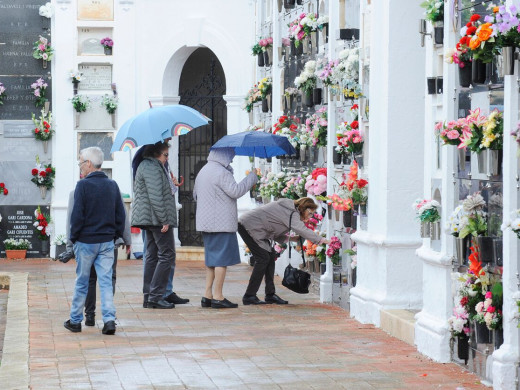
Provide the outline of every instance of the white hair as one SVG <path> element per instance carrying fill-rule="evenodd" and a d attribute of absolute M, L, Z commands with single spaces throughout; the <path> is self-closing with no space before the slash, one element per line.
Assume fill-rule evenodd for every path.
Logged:
<path fill-rule="evenodd" d="M 81 150 L 80 153 L 80 157 L 85 161 L 89 160 L 95 168 L 100 169 L 104 160 L 104 154 L 102 150 L 98 147 L 94 146 L 95 147 L 89 147 Z"/>

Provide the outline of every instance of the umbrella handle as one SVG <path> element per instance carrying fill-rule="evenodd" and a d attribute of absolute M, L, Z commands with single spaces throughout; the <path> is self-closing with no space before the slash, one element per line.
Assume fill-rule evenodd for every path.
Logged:
<path fill-rule="evenodd" d="M 184 182 L 184 178 L 183 176 L 179 176 L 180 180 L 181 181 L 178 181 L 179 184 L 175 186 L 179 187 L 182 186 Z"/>

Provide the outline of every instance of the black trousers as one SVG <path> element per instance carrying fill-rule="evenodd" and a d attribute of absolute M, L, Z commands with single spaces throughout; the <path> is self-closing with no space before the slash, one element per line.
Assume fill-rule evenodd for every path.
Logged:
<path fill-rule="evenodd" d="M 173 228 L 170 226 L 167 232 L 161 234 L 161 227 L 146 229 L 146 250 L 143 280 L 143 290 L 144 300 L 156 302 L 162 298 L 166 290 L 168 280 L 172 267 L 175 263 L 176 254 L 175 249 L 175 242 L 173 232 Z"/>
<path fill-rule="evenodd" d="M 91 268 L 89 280 L 89 285 L 86 299 L 85 304 L 85 316 L 94 316 L 96 308 L 96 290 L 97 276 L 94 265 Z M 113 294 L 115 294 L 116 275 L 117 259 L 117 246 L 114 250 L 114 260 L 112 272 L 112 278 Z"/>
<path fill-rule="evenodd" d="M 275 293 L 274 277 L 276 253 L 268 251 L 260 247 L 249 234 L 245 228 L 239 222 L 238 227 L 238 232 L 245 243 L 251 251 L 254 262 L 253 270 L 246 290 L 245 295 L 250 296 L 255 296 L 259 289 L 263 279 L 265 278 L 265 294 L 270 295 Z"/>

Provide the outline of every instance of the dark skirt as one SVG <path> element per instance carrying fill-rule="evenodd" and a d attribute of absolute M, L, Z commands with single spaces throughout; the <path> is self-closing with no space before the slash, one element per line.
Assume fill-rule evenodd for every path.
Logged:
<path fill-rule="evenodd" d="M 241 262 L 237 237 L 236 233 L 225 232 L 213 233 L 203 232 L 203 237 L 205 252 L 205 265 L 209 267 L 223 267 L 235 265 Z"/>

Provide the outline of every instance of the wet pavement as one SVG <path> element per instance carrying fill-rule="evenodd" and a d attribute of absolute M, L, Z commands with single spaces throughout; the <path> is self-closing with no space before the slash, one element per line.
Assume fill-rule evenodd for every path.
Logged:
<path fill-rule="evenodd" d="M 190 299 L 190 303 L 170 310 L 144 309 L 142 305 L 142 262 L 133 260 L 119 262 L 115 300 L 117 311 L 117 331 L 115 336 L 101 335 L 102 324 L 99 301 L 95 327 L 84 327 L 82 333 L 71 333 L 62 326 L 68 318 L 74 285 L 75 261 L 66 264 L 45 260 L 0 260 L 0 272 L 25 272 L 29 274 L 28 298 L 29 332 L 29 381 L 31 389 L 338 389 L 478 389 L 487 388 L 480 384 L 478 377 L 465 371 L 455 364 L 438 364 L 419 354 L 416 349 L 372 326 L 359 324 L 342 309 L 331 305 L 320 304 L 317 295 L 299 295 L 286 290 L 276 278 L 278 295 L 290 301 L 290 305 L 242 306 L 241 299 L 251 271 L 248 265 L 229 267 L 224 292 L 229 300 L 240 303 L 239 309 L 209 309 L 200 307 L 200 299 L 204 289 L 205 277 L 203 263 L 192 261 L 178 262 L 174 282 L 175 290 L 179 295 Z"/>

